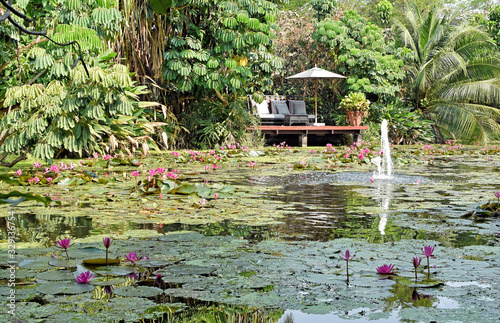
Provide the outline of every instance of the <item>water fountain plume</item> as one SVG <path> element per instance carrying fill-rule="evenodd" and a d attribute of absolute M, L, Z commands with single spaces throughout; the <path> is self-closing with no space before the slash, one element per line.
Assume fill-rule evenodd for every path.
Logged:
<path fill-rule="evenodd" d="M 390 145 L 388 135 L 388 131 L 387 120 L 383 119 L 381 126 L 381 139 L 382 157 L 377 157 L 371 161 L 377 166 L 377 172 L 373 174 L 373 177 L 377 179 L 392 179 L 392 162 L 390 149 Z"/>

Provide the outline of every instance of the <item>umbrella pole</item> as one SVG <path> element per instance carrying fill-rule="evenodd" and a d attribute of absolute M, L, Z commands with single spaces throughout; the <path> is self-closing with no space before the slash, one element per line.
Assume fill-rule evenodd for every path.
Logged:
<path fill-rule="evenodd" d="M 316 126 L 318 122 L 317 119 L 317 78 L 315 78 L 315 124 Z"/>

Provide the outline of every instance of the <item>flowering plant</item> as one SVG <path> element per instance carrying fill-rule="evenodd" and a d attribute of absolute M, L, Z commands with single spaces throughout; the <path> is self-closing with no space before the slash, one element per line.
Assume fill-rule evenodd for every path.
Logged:
<path fill-rule="evenodd" d="M 342 100 L 340 104 L 340 107 L 345 109 L 347 111 L 359 111 L 366 112 L 369 110 L 369 106 L 371 103 L 370 101 L 366 99 L 365 94 L 361 92 L 350 92 L 349 94 L 345 96 Z"/>

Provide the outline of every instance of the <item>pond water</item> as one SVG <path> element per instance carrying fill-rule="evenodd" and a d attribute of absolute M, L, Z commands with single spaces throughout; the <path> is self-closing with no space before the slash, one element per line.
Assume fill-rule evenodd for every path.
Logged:
<path fill-rule="evenodd" d="M 498 162 L 484 163 L 485 157 L 437 158 L 398 166 L 393 180 L 372 180 L 373 166 L 365 165 L 334 169 L 291 169 L 290 158 L 302 162 L 307 155 L 303 152 L 287 157 L 282 155 L 261 160 L 258 169 L 240 167 L 256 157 L 230 162 L 224 175 L 213 172 L 188 172 L 193 166 L 179 167 L 185 183 L 204 183 L 213 191 L 221 191 L 218 201 L 205 193 L 165 196 L 160 203 L 157 196 L 135 196 L 130 193 L 134 182 L 118 181 L 101 186 L 52 186 L 50 192 L 62 201 L 62 206 L 45 208 L 31 202 L 8 209 L 14 211 L 20 259 L 25 261 L 17 271 L 27 287 L 19 295 L 37 290 L 36 302 L 24 302 L 17 310 L 32 317 L 85 319 L 85 313 L 69 314 L 61 304 L 71 305 L 79 297 L 89 304 L 105 291 L 97 285 L 92 293 L 71 292 L 76 296 L 64 296 L 65 292 L 55 291 L 50 282 L 56 278 L 39 275 L 54 268 L 73 268 L 73 264 L 48 265 L 56 241 L 67 236 L 78 243 L 69 254 L 77 262 L 91 255 L 102 257 L 102 237 L 115 236 L 113 257 L 135 251 L 158 262 L 125 268 L 127 273 L 150 269 L 151 278 L 160 272 L 168 282 L 160 296 L 143 297 L 140 293 L 159 292 L 151 280 L 135 282 L 122 279 L 114 285 L 119 293 L 103 298 L 110 305 L 96 304 L 94 321 L 105 321 L 104 306 L 126 322 L 146 318 L 144 310 L 148 308 L 149 318 L 176 321 L 221 315 L 227 318 L 263 322 L 386 322 L 438 320 L 464 321 L 481 317 L 471 314 L 476 306 L 482 307 L 482 321 L 496 321 L 499 284 L 498 260 L 500 253 L 499 220 L 494 218 L 479 219 L 466 215 L 482 203 L 494 200 L 492 192 L 500 189 Z M 423 245 L 434 245 L 439 252 L 431 261 L 431 279 L 426 281 L 425 256 L 415 282 L 411 258 L 420 255 Z M 339 256 L 348 248 L 354 253 L 349 284 L 345 282 L 345 262 Z M 397 276 L 377 276 L 375 267 L 392 262 L 397 269 Z M 127 299 L 136 302 L 137 309 L 131 317 L 119 316 L 119 308 L 128 305 Z M 7 241 L 7 217 L 0 217 L 0 240 Z M 101 277 L 125 275 L 88 267 Z M 312 156 L 308 165 L 322 165 L 326 159 Z M 0 276 L 0 293 L 6 294 L 7 279 Z M 226 194 L 218 183 L 235 188 Z M 124 291 L 132 288 L 147 287 L 156 290 Z M 131 167 L 117 168 L 116 173 L 129 172 Z M 208 206 L 200 205 L 202 197 L 208 200 Z M 42 188 L 33 187 L 34 192 L 47 192 Z M 33 314 L 42 307 L 47 311 Z"/>

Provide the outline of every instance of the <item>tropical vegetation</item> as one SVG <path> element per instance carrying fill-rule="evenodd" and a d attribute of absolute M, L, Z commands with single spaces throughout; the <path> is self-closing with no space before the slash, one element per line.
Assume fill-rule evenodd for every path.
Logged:
<path fill-rule="evenodd" d="M 500 9 L 489 1 L 437 1 L 431 6 L 425 1 L 370 1 L 366 2 L 322 0 L 281 2 L 261 0 L 229 1 L 187 0 L 99 0 L 95 1 L 13 0 L 12 6 L 33 21 L 25 20 L 16 14 L 10 17 L 21 29 L 6 18 L 0 22 L 0 164 L 9 166 L 30 155 L 49 160 L 57 156 L 85 156 L 97 153 L 129 154 L 137 150 L 147 153 L 151 149 L 178 147 L 208 148 L 237 142 L 262 143 L 248 128 L 259 123 L 247 106 L 247 94 L 305 95 L 311 103 L 314 88 L 312 82 L 286 82 L 285 77 L 316 65 L 348 76 L 346 81 L 322 81 L 318 83 L 319 121 L 342 125 L 347 123 L 340 101 L 351 92 L 361 92 L 373 103 L 367 124 L 376 125 L 385 114 L 395 128 L 404 127 L 397 141 L 402 143 L 439 138 L 486 142 L 499 139 L 499 72 L 498 49 Z M 412 115 L 416 127 L 403 123 L 401 115 Z M 9 12 L 3 3 L 0 7 L 0 17 L 6 17 Z M 465 7 L 476 9 L 471 13 L 464 11 Z M 75 41 L 71 46 L 59 46 Z"/>

